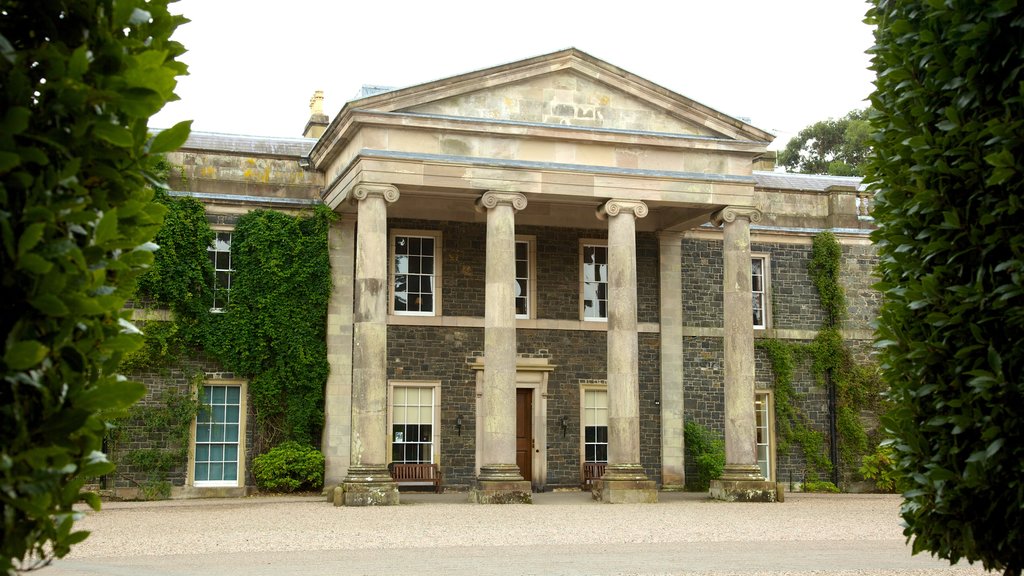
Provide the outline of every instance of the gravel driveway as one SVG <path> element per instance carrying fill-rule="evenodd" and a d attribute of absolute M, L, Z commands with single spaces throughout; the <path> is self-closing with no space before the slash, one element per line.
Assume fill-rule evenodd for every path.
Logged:
<path fill-rule="evenodd" d="M 850 574 L 985 574 L 979 566 L 951 566 L 926 556 L 912 557 L 901 533 L 898 516 L 899 497 L 884 495 L 820 495 L 788 494 L 785 504 L 721 503 L 693 494 L 660 493 L 661 502 L 654 505 L 610 505 L 593 502 L 586 493 L 535 494 L 535 505 L 470 505 L 465 494 L 403 494 L 401 506 L 373 508 L 336 508 L 317 497 L 274 497 L 105 504 L 102 512 L 91 513 L 79 524 L 93 533 L 66 558 L 39 572 L 43 576 L 102 574 L 163 575 L 178 574 L 272 575 L 455 574 L 488 575 L 537 574 L 585 575 L 612 574 L 732 574 L 755 575 Z"/>

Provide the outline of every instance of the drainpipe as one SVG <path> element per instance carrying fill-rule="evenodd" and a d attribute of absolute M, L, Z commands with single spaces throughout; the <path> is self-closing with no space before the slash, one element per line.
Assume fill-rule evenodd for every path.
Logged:
<path fill-rule="evenodd" d="M 839 487 L 840 469 L 837 417 L 837 392 L 835 384 L 832 377 L 832 369 L 827 369 L 825 375 L 828 397 L 829 428 L 830 442 L 830 458 L 833 464 L 831 476 L 832 483 Z"/>

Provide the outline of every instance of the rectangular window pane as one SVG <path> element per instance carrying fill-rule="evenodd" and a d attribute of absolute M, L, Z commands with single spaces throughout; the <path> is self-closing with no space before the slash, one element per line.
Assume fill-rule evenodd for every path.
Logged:
<path fill-rule="evenodd" d="M 213 310 L 222 310 L 227 304 L 230 298 L 231 276 L 234 270 L 230 251 L 232 234 L 228 232 L 217 232 L 213 242 L 208 248 L 208 255 L 215 271 L 213 291 Z"/>
<path fill-rule="evenodd" d="M 240 450 L 239 441 L 241 390 L 239 386 L 205 386 L 203 390 L 205 405 L 197 417 L 194 477 L 195 481 L 199 486 L 203 483 L 237 484 L 239 454 Z"/>
<path fill-rule="evenodd" d="M 515 244 L 516 260 L 515 264 L 516 272 L 515 299 L 516 315 L 523 318 L 530 318 L 530 279 L 529 242 L 525 241 L 517 241 Z"/>
<path fill-rule="evenodd" d="M 762 474 L 766 479 L 771 480 L 770 431 L 770 415 L 769 394 L 757 393 L 755 399 L 756 452 L 759 466 Z"/>
<path fill-rule="evenodd" d="M 393 268 L 393 309 L 395 313 L 433 314 L 435 307 L 434 297 L 435 291 L 434 254 L 435 238 L 399 235 L 392 238 Z"/>
<path fill-rule="evenodd" d="M 766 328 L 766 297 L 765 276 L 767 265 L 765 257 L 752 257 L 751 262 L 752 323 L 755 328 Z"/>
<path fill-rule="evenodd" d="M 584 452 L 585 462 L 607 462 L 607 456 L 608 432 L 607 411 L 608 395 L 606 390 L 584 390 L 584 418 L 586 425 L 584 429 Z"/>
<path fill-rule="evenodd" d="M 391 392 L 392 414 L 391 454 L 393 462 L 406 463 L 432 463 L 432 455 L 434 408 L 433 388 L 421 386 L 395 386 Z"/>
<path fill-rule="evenodd" d="M 607 320 L 607 246 L 585 245 L 583 249 L 583 260 L 582 264 L 583 284 L 583 295 L 584 319 L 601 320 Z"/>

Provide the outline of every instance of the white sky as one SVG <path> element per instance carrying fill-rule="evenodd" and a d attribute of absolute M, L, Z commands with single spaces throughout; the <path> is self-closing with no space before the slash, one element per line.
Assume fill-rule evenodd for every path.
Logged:
<path fill-rule="evenodd" d="M 804 126 L 863 107 L 873 88 L 867 49 L 873 44 L 872 29 L 861 21 L 869 5 L 862 0 L 625 0 L 488 2 L 481 0 L 333 0 L 181 0 L 171 7 L 191 20 L 174 35 L 189 50 L 183 57 L 191 73 L 180 80 L 177 92 L 182 100 L 168 104 L 149 124 L 156 128 L 168 127 L 181 120 L 194 119 L 193 130 L 271 136 L 300 136 L 309 115 L 308 100 L 317 88 L 325 92 L 324 111 L 332 118 L 363 84 L 405 87 L 573 47 L 727 114 L 748 119 L 756 126 L 778 135 L 771 148 L 780 148 Z"/>

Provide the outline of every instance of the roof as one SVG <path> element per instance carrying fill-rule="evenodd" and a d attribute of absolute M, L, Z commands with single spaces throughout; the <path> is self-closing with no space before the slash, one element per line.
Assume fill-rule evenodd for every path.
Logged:
<path fill-rule="evenodd" d="M 810 191 L 825 192 L 829 187 L 836 186 L 853 187 L 859 190 L 865 189 L 866 185 L 862 184 L 863 178 L 859 177 L 848 177 L 823 175 L 800 174 L 783 172 L 761 171 L 753 171 L 756 188 L 765 188 L 787 190 Z"/>
<path fill-rule="evenodd" d="M 277 137 L 238 135 L 209 132 L 192 132 L 180 150 L 198 150 L 259 155 L 294 157 L 307 156 L 309 152 L 317 140 L 313 138 Z"/>

